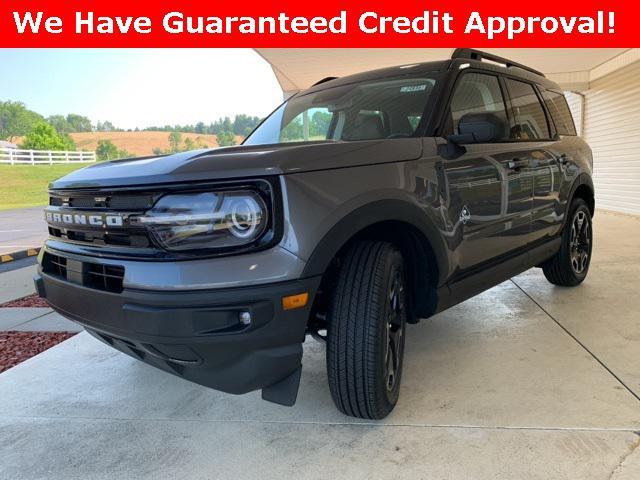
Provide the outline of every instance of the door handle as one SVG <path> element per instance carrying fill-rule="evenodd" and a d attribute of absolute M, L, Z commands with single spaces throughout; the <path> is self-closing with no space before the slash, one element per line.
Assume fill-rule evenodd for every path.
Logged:
<path fill-rule="evenodd" d="M 565 153 L 563 153 L 558 157 L 558 161 L 561 165 L 565 165 L 571 161 L 572 161 L 572 157 L 569 155 Z"/>
<path fill-rule="evenodd" d="M 518 171 L 523 168 L 530 166 L 530 160 L 528 159 L 515 158 L 511 160 L 510 160 L 507 165 L 510 170 Z"/>

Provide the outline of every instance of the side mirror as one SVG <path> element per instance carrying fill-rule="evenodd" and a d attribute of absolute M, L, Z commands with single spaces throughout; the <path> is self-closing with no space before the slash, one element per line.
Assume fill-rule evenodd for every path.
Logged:
<path fill-rule="evenodd" d="M 504 138 L 506 130 L 504 120 L 494 113 L 487 112 L 481 113 L 470 113 L 463 115 L 460 119 L 458 126 L 459 133 L 448 136 L 447 140 L 455 145 L 459 145 L 479 143 L 485 143 Z"/>

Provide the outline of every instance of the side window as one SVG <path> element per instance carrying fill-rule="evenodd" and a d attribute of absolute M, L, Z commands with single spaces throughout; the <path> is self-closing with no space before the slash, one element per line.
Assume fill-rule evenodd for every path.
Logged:
<path fill-rule="evenodd" d="M 544 110 L 532 85 L 524 82 L 510 79 L 506 79 L 515 115 L 516 124 L 512 129 L 510 137 L 513 139 L 527 141 L 550 138 L 550 134 Z"/>
<path fill-rule="evenodd" d="M 551 114 L 556 130 L 559 135 L 567 135 L 574 136 L 576 135 L 576 131 L 571 112 L 568 105 L 565 97 L 562 93 L 548 90 L 543 90 L 543 97 L 548 110 Z"/>
<path fill-rule="evenodd" d="M 491 112 L 498 116 L 503 122 L 505 126 L 505 131 L 503 139 L 507 139 L 507 135 L 506 126 L 508 123 L 504 100 L 502 94 L 497 76 L 477 73 L 465 73 L 458 82 L 455 89 L 450 106 L 450 110 L 444 131 L 445 135 L 449 133 L 458 133 L 458 125 L 460 120 L 465 114 L 472 113 L 480 113 Z"/>
<path fill-rule="evenodd" d="M 280 137 L 280 142 L 298 142 L 305 141 L 324 140 L 328 139 L 329 133 L 333 115 L 327 108 L 311 108 L 299 114 L 295 117 L 281 130 Z"/>

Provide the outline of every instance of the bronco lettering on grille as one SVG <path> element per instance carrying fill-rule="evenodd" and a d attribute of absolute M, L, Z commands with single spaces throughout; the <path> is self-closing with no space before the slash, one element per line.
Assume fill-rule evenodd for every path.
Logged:
<path fill-rule="evenodd" d="M 51 223 L 73 225 L 85 225 L 103 227 L 121 227 L 124 223 L 124 219 L 122 215 L 104 214 L 62 213 L 45 211 L 45 217 L 47 222 Z"/>

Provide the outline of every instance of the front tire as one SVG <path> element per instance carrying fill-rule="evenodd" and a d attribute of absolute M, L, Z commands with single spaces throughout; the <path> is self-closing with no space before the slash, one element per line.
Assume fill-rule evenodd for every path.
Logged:
<path fill-rule="evenodd" d="M 571 204 L 567 225 L 566 223 L 562 236 L 561 248 L 557 254 L 542 265 L 543 271 L 548 281 L 558 286 L 577 286 L 586 278 L 590 263 L 593 244 L 593 233 L 591 213 L 585 201 L 577 197 Z"/>
<path fill-rule="evenodd" d="M 354 245 L 345 257 L 332 298 L 328 316 L 327 367 L 330 390 L 337 408 L 346 415 L 369 419 L 382 419 L 390 413 L 398 401 L 403 360 L 407 314 L 405 274 L 403 258 L 398 249 L 389 243 L 377 241 L 363 241 Z"/>

